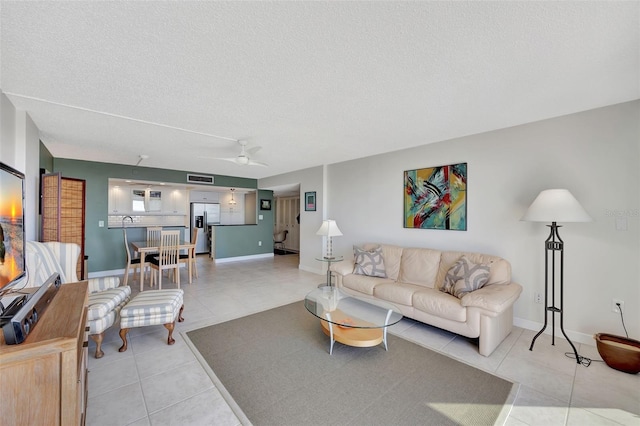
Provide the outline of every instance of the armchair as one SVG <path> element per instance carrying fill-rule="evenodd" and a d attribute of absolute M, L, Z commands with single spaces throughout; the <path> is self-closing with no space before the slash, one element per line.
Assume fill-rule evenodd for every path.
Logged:
<path fill-rule="evenodd" d="M 97 343 L 95 358 L 100 358 L 104 355 L 101 346 L 105 330 L 114 324 L 121 308 L 130 300 L 131 290 L 129 286 L 120 286 L 120 277 L 108 277 L 94 278 L 87 280 L 89 290 L 87 320 L 89 328 L 89 336 Z M 54 273 L 58 273 L 63 284 L 79 281 L 76 274 L 76 266 L 80 252 L 80 248 L 77 244 L 54 242 L 40 243 L 42 242 L 27 241 L 25 253 L 28 276 L 26 287 L 38 287 L 50 276 Z"/>

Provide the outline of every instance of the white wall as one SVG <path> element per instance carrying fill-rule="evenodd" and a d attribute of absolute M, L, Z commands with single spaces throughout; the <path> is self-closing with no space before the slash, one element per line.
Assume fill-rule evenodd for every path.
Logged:
<path fill-rule="evenodd" d="M 617 298 L 625 301 L 625 320 L 630 337 L 640 336 L 640 233 L 639 229 L 640 189 L 640 102 L 636 101 L 558 118 L 328 166 L 327 175 L 328 215 L 337 221 L 344 236 L 334 239 L 334 253 L 350 256 L 352 245 L 367 242 L 381 242 L 408 246 L 475 251 L 503 256 L 512 263 L 513 280 L 523 285 L 524 291 L 515 306 L 516 325 L 537 329 L 543 321 L 544 306 L 534 303 L 534 292 L 544 292 L 544 241 L 550 232 L 543 223 L 520 222 L 520 218 L 541 190 L 552 188 L 568 188 L 595 220 L 590 223 L 568 223 L 559 230 L 565 244 L 565 327 L 571 337 L 593 345 L 592 335 L 597 332 L 624 334 L 619 315 L 611 312 L 611 299 Z M 468 231 L 403 229 L 403 171 L 460 162 L 468 162 Z M 616 231 L 614 214 L 625 215 L 628 227 L 627 231 Z"/>
<path fill-rule="evenodd" d="M 25 228 L 27 240 L 37 240 L 38 231 L 38 205 L 39 191 L 38 187 L 39 175 L 39 131 L 35 124 L 27 113 L 16 109 L 4 93 L 0 92 L 0 155 L 1 161 L 26 174 L 25 183 Z"/>
<path fill-rule="evenodd" d="M 300 260 L 299 268 L 308 271 L 318 273 L 322 273 L 325 266 L 314 259 L 322 255 L 322 238 L 316 235 L 316 232 L 320 226 L 323 220 L 324 198 L 324 191 L 323 187 L 324 171 L 323 167 L 316 167 L 262 179 L 258 180 L 258 188 L 266 188 L 299 183 L 300 185 Z M 317 202 L 316 211 L 305 211 L 304 204 L 304 193 L 315 191 Z"/>

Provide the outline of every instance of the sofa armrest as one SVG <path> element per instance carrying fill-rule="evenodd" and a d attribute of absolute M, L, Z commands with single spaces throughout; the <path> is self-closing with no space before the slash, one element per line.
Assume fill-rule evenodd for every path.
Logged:
<path fill-rule="evenodd" d="M 114 288 L 120 286 L 120 278 L 116 276 L 109 276 L 111 277 L 106 277 L 92 278 L 88 280 L 89 293 L 99 292 Z"/>
<path fill-rule="evenodd" d="M 462 306 L 469 307 L 477 307 L 485 309 L 492 312 L 499 313 L 503 312 L 513 305 L 518 298 L 522 291 L 522 286 L 516 283 L 512 282 L 511 283 L 502 285 L 490 285 L 469 293 L 462 297 L 461 302 Z"/>
<path fill-rule="evenodd" d="M 352 274 L 354 269 L 355 263 L 353 259 L 345 259 L 344 261 L 332 263 L 331 267 L 331 271 L 342 276 Z"/>

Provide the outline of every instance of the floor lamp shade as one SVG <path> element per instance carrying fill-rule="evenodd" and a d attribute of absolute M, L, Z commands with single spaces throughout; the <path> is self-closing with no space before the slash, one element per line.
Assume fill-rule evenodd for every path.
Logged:
<path fill-rule="evenodd" d="M 333 258 L 332 249 L 332 237 L 337 236 L 341 236 L 343 235 L 336 223 L 335 220 L 324 220 L 321 226 L 315 234 L 327 237 L 327 244 L 325 258 Z"/>
<path fill-rule="evenodd" d="M 592 219 L 572 194 L 566 189 L 549 189 L 541 192 L 532 203 L 521 220 L 535 222 L 590 222 Z"/>

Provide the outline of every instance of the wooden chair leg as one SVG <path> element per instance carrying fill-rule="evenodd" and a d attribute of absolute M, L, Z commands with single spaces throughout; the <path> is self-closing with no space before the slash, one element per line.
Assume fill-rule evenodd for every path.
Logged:
<path fill-rule="evenodd" d="M 103 357 L 104 353 L 101 349 L 101 345 L 104 337 L 104 332 L 102 333 L 97 334 L 89 335 L 96 344 L 96 347 L 95 358 L 98 359 Z"/>
<path fill-rule="evenodd" d="M 168 329 L 169 330 L 168 339 L 167 341 L 168 345 L 172 345 L 176 342 L 175 341 L 172 336 L 175 325 L 175 321 L 171 323 L 164 324 L 164 327 Z"/>
<path fill-rule="evenodd" d="M 126 337 L 129 330 L 128 328 L 124 328 L 120 330 L 119 334 L 123 342 L 122 346 L 119 348 L 119 352 L 123 352 L 127 350 L 127 339 Z"/>

